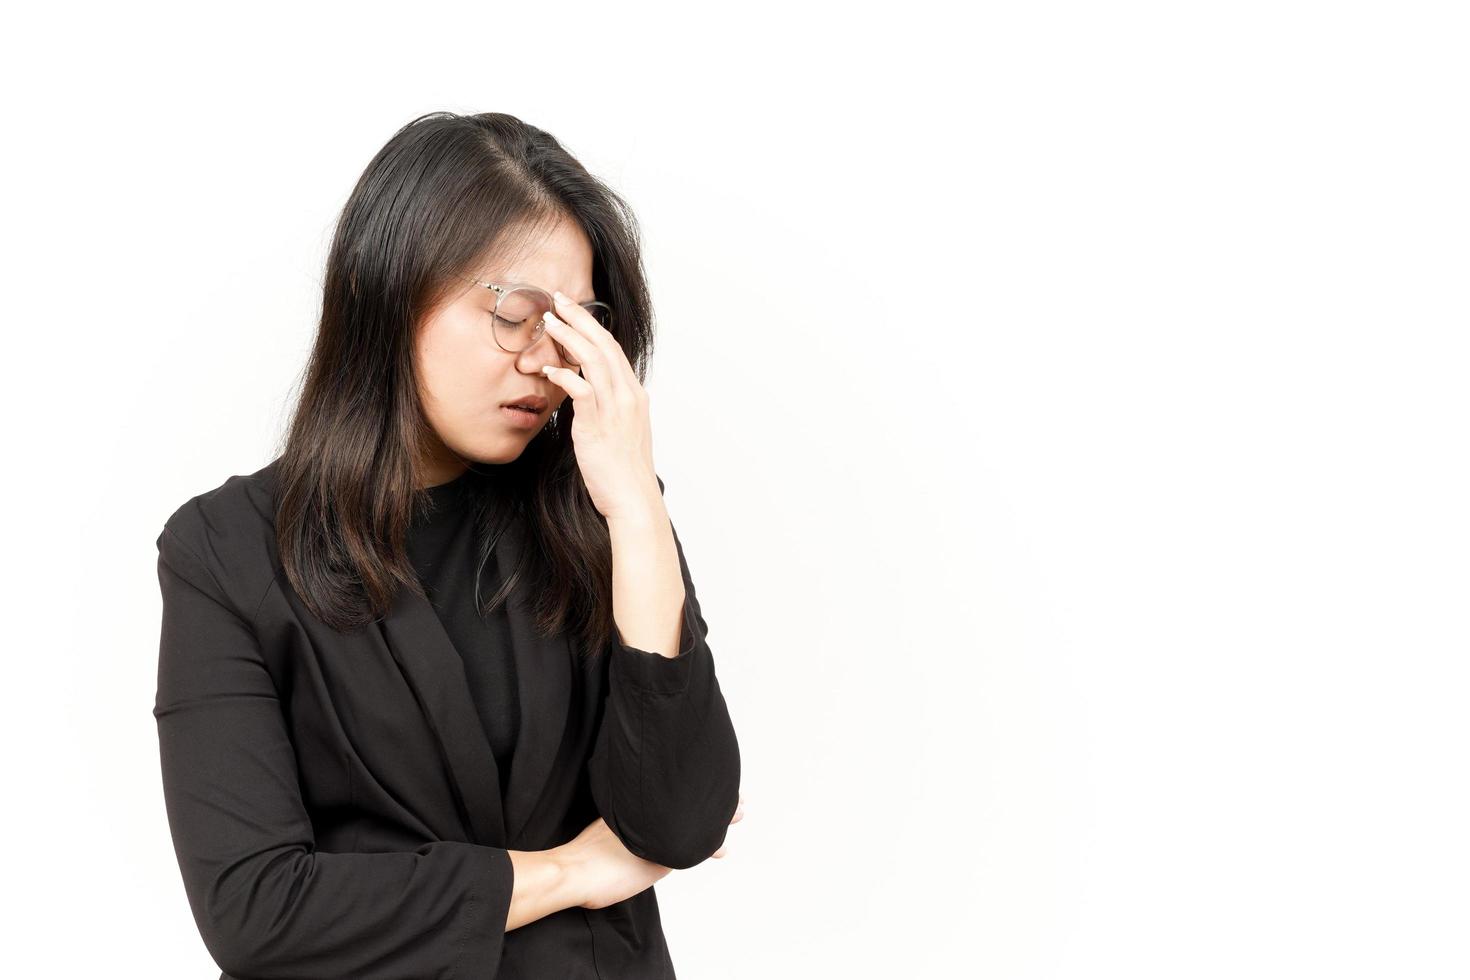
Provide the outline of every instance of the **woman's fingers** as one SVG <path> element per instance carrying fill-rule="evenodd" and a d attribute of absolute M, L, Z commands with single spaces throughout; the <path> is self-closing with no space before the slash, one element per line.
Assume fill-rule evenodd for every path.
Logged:
<path fill-rule="evenodd" d="M 557 312 L 546 316 L 547 328 L 554 338 L 569 348 L 573 356 L 581 361 L 595 351 L 605 369 L 601 373 L 606 380 L 608 390 L 621 398 L 642 387 L 618 340 L 585 308 L 558 292 L 553 295 Z M 560 328 L 553 326 L 553 322 L 560 324 Z M 594 385 L 600 382 L 594 377 Z M 576 346 L 580 340 L 582 347 Z"/>
<path fill-rule="evenodd" d="M 565 348 L 579 364 L 584 366 L 592 361 L 605 366 L 606 357 L 592 340 L 571 327 L 554 313 L 546 313 L 543 318 L 546 330 L 558 344 Z"/>
<path fill-rule="evenodd" d="M 564 347 L 577 362 L 582 374 L 599 393 L 598 402 L 611 404 L 616 398 L 620 384 L 616 377 L 616 370 L 609 364 L 603 351 L 591 340 L 549 312 L 544 319 L 547 334 Z"/>
<path fill-rule="evenodd" d="M 740 795 L 738 804 L 730 822 L 732 824 L 740 821 L 743 817 L 744 810 L 743 801 L 743 795 Z M 723 844 L 720 848 L 710 856 L 714 858 L 720 858 L 724 857 L 726 853 L 727 845 Z"/>
<path fill-rule="evenodd" d="M 553 295 L 557 311 L 563 321 L 599 348 L 610 364 L 626 363 L 626 356 L 614 336 L 585 308 L 557 290 Z"/>
<path fill-rule="evenodd" d="M 591 383 L 571 369 L 549 365 L 543 365 L 543 374 L 566 391 L 573 399 L 577 415 L 591 420 L 596 418 L 598 403 L 595 389 Z"/>

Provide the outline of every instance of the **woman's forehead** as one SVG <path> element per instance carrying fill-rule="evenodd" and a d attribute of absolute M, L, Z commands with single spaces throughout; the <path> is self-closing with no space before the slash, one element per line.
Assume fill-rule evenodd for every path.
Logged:
<path fill-rule="evenodd" d="M 535 285 L 548 291 L 559 289 L 576 298 L 578 293 L 586 292 L 590 294 L 593 253 L 585 234 L 573 224 L 564 220 L 532 230 L 522 229 L 505 237 L 480 263 L 477 276 L 481 281 L 515 283 Z"/>

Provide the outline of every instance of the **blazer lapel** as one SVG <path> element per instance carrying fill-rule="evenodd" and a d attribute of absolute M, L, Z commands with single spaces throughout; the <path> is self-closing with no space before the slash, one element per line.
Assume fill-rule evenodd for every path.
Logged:
<path fill-rule="evenodd" d="M 401 588 L 383 621 L 390 650 L 408 679 L 438 739 L 442 755 L 476 843 L 508 847 L 522 835 L 551 776 L 566 729 L 573 692 L 572 647 L 564 633 L 545 638 L 536 631 L 523 586 L 518 584 L 506 605 L 516 671 L 520 721 L 504 800 L 501 796 L 498 766 L 471 694 L 462 659 L 429 600 Z M 523 525 L 515 520 L 506 530 L 492 553 L 502 581 L 507 580 L 526 541 Z"/>
<path fill-rule="evenodd" d="M 508 841 L 517 841 L 528 823 L 552 773 L 567 724 L 570 700 L 573 696 L 571 663 L 573 651 L 564 632 L 545 638 L 536 631 L 532 614 L 524 601 L 524 589 L 519 583 L 506 604 L 516 669 L 519 701 L 520 725 L 508 780 L 504 817 Z M 523 524 L 517 519 L 506 530 L 493 553 L 503 583 L 510 575 L 527 540 Z"/>
<path fill-rule="evenodd" d="M 497 764 L 470 692 L 462 660 L 429 601 L 406 588 L 400 588 L 383 622 L 389 648 L 408 679 L 436 737 L 474 843 L 505 847 L 507 839 Z"/>

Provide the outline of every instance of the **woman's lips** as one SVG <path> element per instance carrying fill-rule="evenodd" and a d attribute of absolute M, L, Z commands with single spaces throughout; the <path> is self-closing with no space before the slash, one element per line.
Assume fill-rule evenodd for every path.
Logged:
<path fill-rule="evenodd" d="M 532 429 L 539 428 L 543 421 L 543 413 L 524 409 L 502 406 L 499 411 L 513 427 L 524 429 Z"/>

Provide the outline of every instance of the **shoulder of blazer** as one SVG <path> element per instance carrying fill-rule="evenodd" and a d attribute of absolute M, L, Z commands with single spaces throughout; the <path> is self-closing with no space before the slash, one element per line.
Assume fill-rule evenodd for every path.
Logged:
<path fill-rule="evenodd" d="M 252 473 L 233 475 L 214 488 L 195 495 L 177 507 L 165 522 L 158 544 L 163 551 L 165 536 L 170 535 L 201 564 L 245 621 L 253 624 L 256 612 L 275 581 L 277 561 L 273 491 L 279 459 Z"/>

